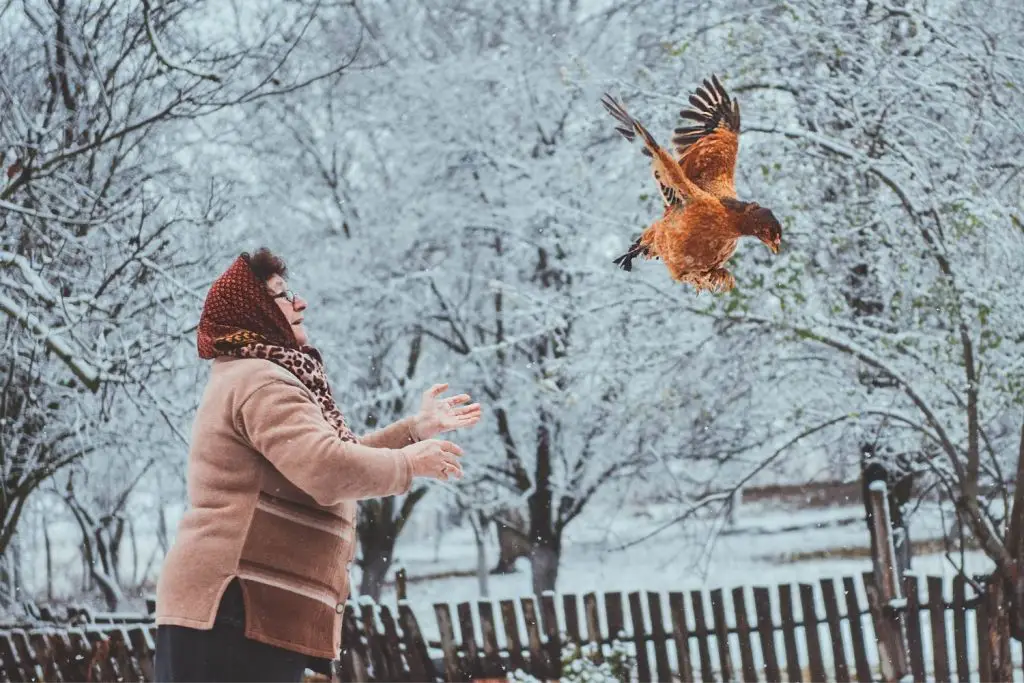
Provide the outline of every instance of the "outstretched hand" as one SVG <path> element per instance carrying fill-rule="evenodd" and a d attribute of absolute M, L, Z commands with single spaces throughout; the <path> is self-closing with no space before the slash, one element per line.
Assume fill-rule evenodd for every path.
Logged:
<path fill-rule="evenodd" d="M 414 419 L 415 436 L 420 440 L 429 439 L 440 433 L 471 427 L 477 423 L 481 416 L 481 407 L 479 403 L 467 404 L 470 400 L 469 394 L 461 394 L 444 399 L 439 395 L 449 388 L 447 383 L 434 385 L 422 394 L 420 409 Z"/>

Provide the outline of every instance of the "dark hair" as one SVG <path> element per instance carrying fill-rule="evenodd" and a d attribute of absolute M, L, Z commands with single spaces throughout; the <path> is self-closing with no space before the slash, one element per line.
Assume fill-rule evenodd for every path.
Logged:
<path fill-rule="evenodd" d="M 286 278 L 287 268 L 283 259 L 276 255 L 266 247 L 261 247 L 251 257 L 246 254 L 250 269 L 256 277 L 262 281 L 266 281 L 276 275 Z"/>

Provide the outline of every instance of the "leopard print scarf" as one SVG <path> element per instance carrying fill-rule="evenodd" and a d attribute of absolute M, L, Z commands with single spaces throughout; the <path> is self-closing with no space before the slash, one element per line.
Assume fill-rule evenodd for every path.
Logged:
<path fill-rule="evenodd" d="M 333 399 L 321 354 L 312 346 L 298 344 L 290 325 L 264 286 L 249 269 L 248 254 L 242 254 L 212 285 L 206 299 L 200 320 L 197 344 L 200 358 L 208 359 L 223 355 L 241 358 L 255 358 L 269 360 L 292 373 L 313 393 L 325 418 L 343 441 L 354 442 L 358 441 Z"/>

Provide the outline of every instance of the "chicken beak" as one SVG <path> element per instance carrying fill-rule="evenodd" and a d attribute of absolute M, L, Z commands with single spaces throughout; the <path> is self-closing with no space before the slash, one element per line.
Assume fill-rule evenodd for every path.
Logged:
<path fill-rule="evenodd" d="M 768 247 L 772 252 L 774 254 L 778 254 L 780 245 L 777 243 L 771 242 L 773 243 L 768 243 Z"/>

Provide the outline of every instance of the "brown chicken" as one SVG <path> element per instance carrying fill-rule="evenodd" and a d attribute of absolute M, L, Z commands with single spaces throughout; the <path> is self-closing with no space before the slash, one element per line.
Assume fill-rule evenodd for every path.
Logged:
<path fill-rule="evenodd" d="M 630 116 L 621 104 L 605 93 L 601 103 L 622 126 L 616 128 L 629 142 L 639 136 L 644 145 L 643 153 L 652 159 L 652 171 L 665 204 L 664 215 L 648 227 L 623 255 L 613 261 L 626 271 L 632 270 L 632 260 L 637 257 L 663 259 L 674 281 L 690 283 L 699 292 L 706 290 L 721 292 L 731 290 L 735 285 L 734 276 L 723 267 L 735 251 L 741 236 L 757 237 L 774 253 L 778 253 L 782 235 L 781 225 L 771 211 L 755 203 L 737 200 L 734 177 L 740 130 L 739 102 L 733 101 L 713 74 L 689 98 L 692 107 L 681 111 L 679 116 L 696 124 L 674 129 L 675 158 L 659 145 L 644 126 Z"/>

